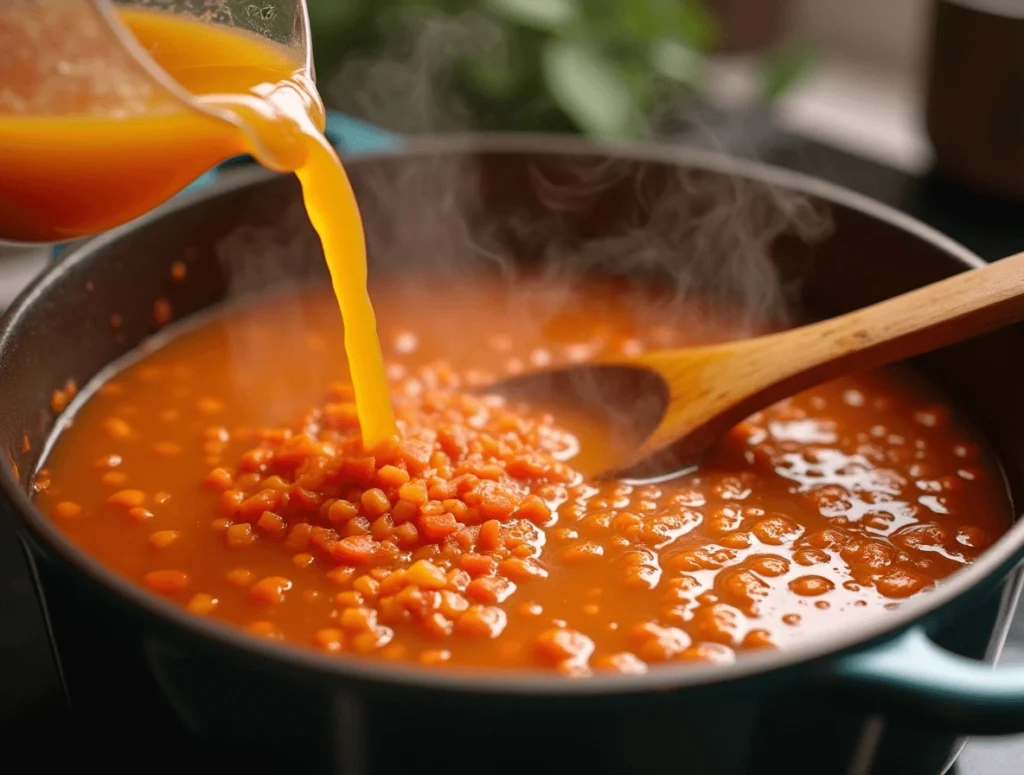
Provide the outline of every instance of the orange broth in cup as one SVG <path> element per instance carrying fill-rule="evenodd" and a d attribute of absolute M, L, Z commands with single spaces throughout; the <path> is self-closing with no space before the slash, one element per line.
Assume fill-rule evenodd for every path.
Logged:
<path fill-rule="evenodd" d="M 36 504 L 78 546 L 116 572 L 198 615 L 219 619 L 253 634 L 337 654 L 442 667 L 498 670 L 547 669 L 571 676 L 649 670 L 665 663 L 727 663 L 752 650 L 777 648 L 881 615 L 971 562 L 1010 525 L 1008 503 L 997 465 L 949 405 L 897 371 L 841 379 L 779 403 L 739 424 L 696 469 L 659 484 L 590 480 L 587 456 L 607 451 L 608 430 L 557 407 L 513 405 L 466 389 L 526 368 L 736 336 L 728 317 L 693 313 L 667 324 L 663 311 L 602 283 L 538 293 L 536 287 L 465 277 L 457 291 L 426 276 L 413 285 L 382 282 L 374 290 L 388 379 L 402 440 L 369 450 L 362 447 L 337 315 L 326 293 L 315 289 L 221 312 L 119 367 L 79 397 L 36 479 Z"/>
<path fill-rule="evenodd" d="M 0 158 L 0 235 L 12 239 L 48 242 L 83 236 L 114 227 L 162 203 L 207 169 L 240 154 L 250 153 L 267 166 L 281 172 L 294 172 L 301 183 L 306 211 L 319 236 L 332 279 L 337 305 L 346 321 L 344 346 L 351 368 L 363 431 L 370 445 L 391 441 L 396 433 L 372 306 L 366 290 L 367 274 L 366 248 L 360 213 L 346 173 L 323 131 L 326 118 L 317 89 L 290 51 L 246 31 L 158 10 L 121 8 L 116 15 L 155 64 L 209 114 L 165 98 L 127 112 L 100 110 L 89 100 L 109 97 L 108 89 L 80 94 L 73 113 L 50 115 L 0 114 L 0 143 L 6 151 Z M 47 83 L 36 83 L 36 66 L 3 74 L 15 93 L 48 89 Z M 12 35 L 28 29 L 39 10 L 32 7 L 26 20 L 16 17 Z M 63 6 L 58 0 L 45 10 L 60 17 L 64 11 L 77 20 L 76 5 Z M 104 51 L 91 52 L 87 36 L 83 58 L 101 61 Z M 131 170 L 111 182 L 111 170 Z"/>

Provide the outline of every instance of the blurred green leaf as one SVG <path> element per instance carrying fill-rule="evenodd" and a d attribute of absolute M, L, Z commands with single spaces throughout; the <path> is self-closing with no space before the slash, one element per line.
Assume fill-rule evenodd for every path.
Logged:
<path fill-rule="evenodd" d="M 616 5 L 622 29 L 636 41 L 650 43 L 663 38 L 678 39 L 693 48 L 708 49 L 717 41 L 718 33 L 716 19 L 699 0 L 626 0 Z"/>
<path fill-rule="evenodd" d="M 430 51 L 429 73 L 422 73 L 453 91 L 449 96 L 469 118 L 469 128 L 573 131 L 603 138 L 635 138 L 670 109 L 681 119 L 704 88 L 708 72 L 706 55 L 719 41 L 719 26 L 707 0 L 308 0 L 319 80 L 324 84 L 351 60 L 365 63 L 407 61 L 423 30 L 432 30 L 447 42 Z M 814 59 L 809 47 L 789 45 L 763 55 L 760 96 L 770 100 L 787 91 L 806 74 Z M 490 57 L 478 42 L 457 34 L 468 22 L 488 24 L 502 41 L 502 57 Z M 359 111 L 360 101 L 334 92 L 332 107 Z M 224 0 L 249 5 L 245 0 Z"/>
<path fill-rule="evenodd" d="M 314 32 L 314 41 L 319 34 L 328 34 L 330 29 L 347 23 L 359 15 L 362 3 L 358 0 L 307 0 L 307 5 L 311 27 Z"/>
<path fill-rule="evenodd" d="M 813 46 L 803 42 L 790 42 L 764 54 L 762 62 L 760 91 L 762 98 L 769 100 L 775 99 L 788 91 L 806 75 L 815 61 L 816 51 Z"/>
<path fill-rule="evenodd" d="M 678 38 L 697 50 L 708 50 L 717 45 L 720 35 L 717 19 L 701 0 L 675 0 L 671 4 L 673 10 L 669 17 L 664 34 L 668 37 Z"/>
<path fill-rule="evenodd" d="M 545 44 L 542 60 L 542 69 L 547 87 L 553 98 L 583 132 L 594 137 L 609 140 L 635 136 L 639 129 L 640 119 L 631 88 L 614 64 L 588 43 L 583 41 L 554 39 Z"/>
<path fill-rule="evenodd" d="M 618 4 L 623 21 L 625 29 L 631 36 L 640 41 L 650 42 L 664 34 L 656 3 L 649 0 L 627 0 Z"/>
<path fill-rule="evenodd" d="M 621 75 L 629 87 L 632 97 L 633 104 L 638 118 L 636 124 L 640 126 L 642 118 L 647 115 L 655 95 L 656 83 L 652 78 L 649 64 L 644 60 L 632 61 L 617 63 Z"/>
<path fill-rule="evenodd" d="M 482 96 L 489 100 L 508 99 L 516 85 L 516 79 L 515 74 L 510 67 L 492 62 L 480 57 L 464 57 L 459 64 L 459 69 L 462 76 L 471 87 Z"/>
<path fill-rule="evenodd" d="M 701 54 L 681 41 L 674 39 L 662 39 L 655 42 L 650 49 L 650 64 L 656 73 L 675 82 L 693 88 L 699 88 L 703 83 L 705 61 Z"/>
<path fill-rule="evenodd" d="M 482 5 L 486 9 L 510 22 L 546 31 L 555 31 L 565 28 L 578 18 L 578 9 L 575 0 L 484 0 Z"/>
<path fill-rule="evenodd" d="M 628 48 L 635 45 L 635 38 L 628 33 L 621 18 L 614 13 L 588 11 L 580 15 L 570 28 L 562 33 L 561 37 L 584 41 L 596 49 L 608 53 L 617 48 Z M 605 11 L 609 10 L 606 4 Z"/>

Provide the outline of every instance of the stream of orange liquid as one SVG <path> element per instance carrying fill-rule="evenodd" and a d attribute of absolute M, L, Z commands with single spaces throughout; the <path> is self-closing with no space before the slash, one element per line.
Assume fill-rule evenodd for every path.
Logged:
<path fill-rule="evenodd" d="M 397 435 L 372 304 L 367 293 L 367 259 L 363 226 L 352 186 L 334 150 L 323 135 L 325 113 L 314 85 L 286 50 L 248 33 L 149 10 L 124 10 L 118 16 L 156 63 L 203 107 L 238 118 L 236 125 L 183 105 L 174 110 L 123 116 L 90 115 L 0 116 L 0 147 L 18 150 L 0 158 L 0 233 L 27 239 L 101 230 L 127 220 L 142 201 L 154 207 L 209 167 L 245 152 L 273 170 L 297 173 L 309 219 L 319 235 L 344 323 L 344 339 L 364 445 L 369 450 Z M 128 167 L 133 174 L 110 181 L 110 169 Z"/>

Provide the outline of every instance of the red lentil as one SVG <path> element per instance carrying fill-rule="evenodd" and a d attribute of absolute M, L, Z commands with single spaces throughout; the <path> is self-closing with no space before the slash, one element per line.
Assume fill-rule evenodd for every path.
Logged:
<path fill-rule="evenodd" d="M 56 415 L 62 413 L 77 393 L 77 384 L 72 380 L 68 380 L 63 388 L 54 390 L 51 396 L 51 411 Z"/>
<path fill-rule="evenodd" d="M 264 620 L 258 620 L 249 624 L 247 628 L 249 632 L 256 636 L 266 638 L 272 640 L 282 640 L 284 635 L 280 628 L 272 622 Z"/>
<path fill-rule="evenodd" d="M 289 579 L 278 576 L 269 576 L 255 583 L 250 589 L 250 598 L 257 604 L 279 604 L 284 601 L 286 592 L 292 588 L 292 583 Z"/>
<path fill-rule="evenodd" d="M 131 436 L 132 431 L 130 425 L 123 419 L 116 417 L 111 417 L 104 422 L 104 428 L 106 432 L 111 438 L 118 439 L 125 439 Z"/>
<path fill-rule="evenodd" d="M 178 570 L 157 570 L 147 573 L 144 577 L 144 582 L 150 589 L 160 594 L 169 595 L 183 591 L 188 587 L 190 580 L 188 574 Z"/>
<path fill-rule="evenodd" d="M 119 487 L 128 483 L 128 475 L 121 471 L 113 471 L 108 471 L 101 476 L 100 481 L 104 484 L 111 486 Z"/>
<path fill-rule="evenodd" d="M 337 653 L 342 651 L 344 643 L 344 634 L 340 629 L 334 628 L 324 628 L 316 632 L 313 637 L 314 643 L 320 648 L 333 653 Z"/>
<path fill-rule="evenodd" d="M 225 577 L 227 582 L 233 586 L 242 587 L 246 587 L 252 582 L 254 575 L 250 570 L 242 568 L 237 568 L 228 572 Z"/>
<path fill-rule="evenodd" d="M 250 524 L 245 522 L 229 525 L 225 531 L 226 543 L 228 547 L 237 549 L 251 545 L 256 539 Z"/>
<path fill-rule="evenodd" d="M 136 522 L 145 522 L 154 518 L 155 515 L 149 510 L 140 506 L 129 508 L 127 512 L 129 517 Z"/>
<path fill-rule="evenodd" d="M 54 518 L 60 520 L 73 519 L 79 517 L 82 513 L 82 508 L 79 504 L 69 501 L 61 501 L 56 504 L 51 512 Z"/>
<path fill-rule="evenodd" d="M 216 608 L 219 602 L 217 598 L 205 593 L 196 593 L 189 601 L 187 605 L 188 609 L 193 613 L 200 615 L 204 615 L 212 613 Z"/>
<path fill-rule="evenodd" d="M 141 506 L 145 500 L 145 493 L 139 490 L 121 490 L 108 497 L 107 503 L 112 506 L 119 506 L 129 508 Z"/>
<path fill-rule="evenodd" d="M 361 449 L 352 387 L 342 380 L 345 353 L 329 344 L 337 331 L 333 307 L 311 296 L 298 315 L 292 302 L 229 315 L 173 340 L 96 391 L 60 437 L 35 482 L 37 503 L 68 534 L 108 565 L 194 612 L 236 624 L 258 637 L 289 641 L 328 653 L 409 661 L 439 669 L 463 666 L 549 669 L 572 677 L 594 672 L 639 673 L 667 662 L 727 663 L 746 650 L 787 647 L 820 631 L 846 627 L 929 587 L 979 555 L 1007 528 L 1007 508 L 996 467 L 958 417 L 923 389 L 894 375 L 863 375 L 824 386 L 753 415 L 728 434 L 696 471 L 657 485 L 588 480 L 582 473 L 611 443 L 607 427 L 581 421 L 571 407 L 522 407 L 461 389 L 513 369 L 729 337 L 722 324 L 669 325 L 663 307 L 643 313 L 617 301 L 613 291 L 583 290 L 547 321 L 524 322 L 522 298 L 481 287 L 423 315 L 425 296 L 387 288 L 378 303 L 381 328 L 415 334 L 416 344 L 405 352 L 384 344 L 403 440 L 371 451 Z M 274 342 L 299 318 L 314 328 L 277 347 Z M 246 344 L 245 359 L 231 357 L 238 343 Z M 409 339 L 392 331 L 384 343 Z"/>
<path fill-rule="evenodd" d="M 153 319 L 156 324 L 162 326 L 168 323 L 172 317 L 172 309 L 170 303 L 165 299 L 159 299 L 154 303 L 153 310 Z"/>
<path fill-rule="evenodd" d="M 152 533 L 149 537 L 148 544 L 154 549 L 164 549 L 172 545 L 177 539 L 181 537 L 181 532 L 174 530 L 160 530 Z"/>
<path fill-rule="evenodd" d="M 210 397 L 204 397 L 197 400 L 196 405 L 196 409 L 201 413 L 211 415 L 220 413 L 225 407 L 224 402 L 218 399 Z M 217 438 L 216 441 L 223 444 L 223 439 Z M 221 451 L 221 447 L 216 447 L 214 451 Z"/>

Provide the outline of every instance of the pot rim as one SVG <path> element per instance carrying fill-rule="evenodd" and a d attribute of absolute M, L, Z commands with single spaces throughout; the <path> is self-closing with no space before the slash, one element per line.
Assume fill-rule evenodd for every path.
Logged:
<path fill-rule="evenodd" d="M 1024 520 L 1018 520 L 973 563 L 947 578 L 934 590 L 902 603 L 896 611 L 866 619 L 862 625 L 817 635 L 785 650 L 749 654 L 726 666 L 660 666 L 640 675 L 599 675 L 573 681 L 545 671 L 441 671 L 358 658 L 330 657 L 296 644 L 267 642 L 251 636 L 232 625 L 189 614 L 185 608 L 145 591 L 141 586 L 107 568 L 71 542 L 36 509 L 8 466 L 0 466 L 0 489 L 17 517 L 16 526 L 26 529 L 32 538 L 74 569 L 150 617 L 219 646 L 300 671 L 379 685 L 448 692 L 525 697 L 569 698 L 602 695 L 626 695 L 724 683 L 820 661 L 891 638 L 996 574 L 1007 572 L 1024 552 Z M 840 186 L 802 173 L 704 150 L 660 144 L 604 145 L 568 136 L 537 134 L 455 134 L 404 139 L 397 150 L 371 151 L 347 159 L 349 170 L 366 160 L 505 152 L 510 153 L 557 155 L 605 154 L 618 159 L 670 164 L 713 173 L 730 175 L 816 197 L 828 204 L 853 209 L 925 241 L 968 269 L 986 265 L 980 257 L 935 229 L 895 209 Z M 0 318 L 0 366 L 5 352 L 16 346 L 20 329 L 30 311 L 62 282 L 66 267 L 89 262 L 96 253 L 125 235 L 176 211 L 199 206 L 208 199 L 270 179 L 276 174 L 257 168 L 216 183 L 207 190 L 187 193 L 131 223 L 93 238 L 44 271 L 23 291 Z"/>

